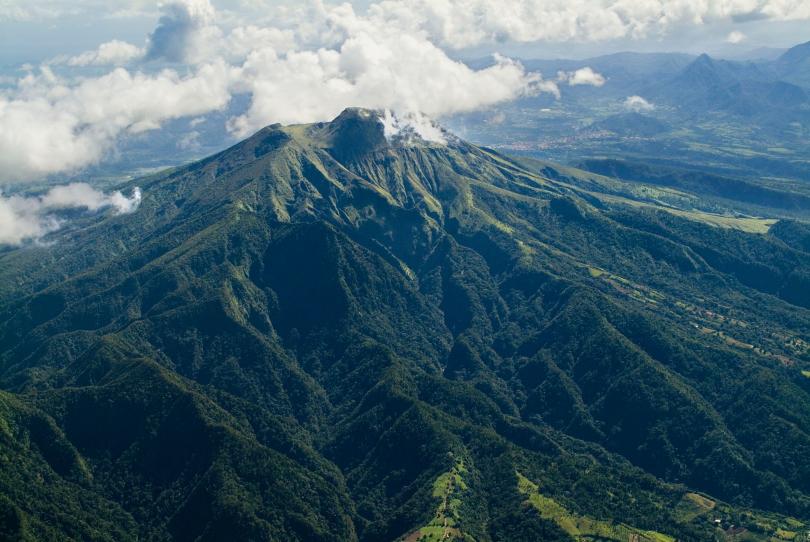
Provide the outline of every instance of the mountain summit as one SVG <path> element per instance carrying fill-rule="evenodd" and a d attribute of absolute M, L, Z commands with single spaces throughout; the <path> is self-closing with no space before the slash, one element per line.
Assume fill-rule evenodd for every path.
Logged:
<path fill-rule="evenodd" d="M 272 541 L 476 540 L 483 542 L 553 540 L 706 540 L 734 524 L 762 541 L 810 520 L 809 408 L 810 258 L 807 226 L 789 221 L 750 233 L 759 222 L 662 205 L 659 198 L 687 193 L 647 188 L 557 165 L 515 159 L 460 141 L 418 117 L 403 119 L 384 113 L 351 108 L 329 123 L 270 127 L 208 159 L 131 182 L 143 190 L 143 202 L 132 215 L 85 216 L 44 243 L 0 253 L 0 408 L 0 533 L 10 539 L 217 541 L 229 539 Z"/>

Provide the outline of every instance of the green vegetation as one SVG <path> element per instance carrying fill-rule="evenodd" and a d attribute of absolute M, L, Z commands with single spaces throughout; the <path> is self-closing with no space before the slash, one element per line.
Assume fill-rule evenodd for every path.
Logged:
<path fill-rule="evenodd" d="M 537 485 L 517 472 L 519 492 L 528 498 L 528 502 L 538 511 L 543 518 L 553 521 L 564 531 L 576 540 L 610 540 L 618 542 L 628 541 L 675 542 L 675 538 L 656 532 L 639 530 L 624 524 L 619 524 L 609 521 L 602 521 L 584 516 L 579 516 L 571 513 L 552 499 L 541 494 Z"/>
<path fill-rule="evenodd" d="M 680 502 L 677 507 L 676 512 L 679 521 L 686 523 L 691 522 L 698 518 L 705 518 L 708 513 L 715 509 L 716 502 L 705 496 L 694 493 L 687 493 Z"/>
<path fill-rule="evenodd" d="M 137 181 L 145 196 L 136 214 L 82 215 L 43 243 L 0 252 L 0 531 L 2 538 L 30 540 L 273 540 L 321 542 L 452 538 L 482 542 L 566 541 L 590 535 L 690 542 L 800 535 L 810 519 L 810 388 L 803 376 L 810 339 L 810 230 L 800 222 L 781 220 L 764 234 L 710 225 L 654 205 L 633 206 L 578 171 L 537 173 L 503 155 L 453 140 L 446 146 L 387 139 L 371 114 L 349 110 L 331 124 L 270 128 L 210 159 Z"/>
<path fill-rule="evenodd" d="M 435 542 L 448 541 L 475 542 L 475 539 L 463 533 L 459 526 L 463 519 L 461 510 L 463 496 L 469 490 L 463 478 L 467 471 L 462 459 L 448 472 L 440 476 L 434 483 L 432 496 L 440 501 L 434 517 L 429 524 L 419 529 L 404 539 L 409 542 Z"/>

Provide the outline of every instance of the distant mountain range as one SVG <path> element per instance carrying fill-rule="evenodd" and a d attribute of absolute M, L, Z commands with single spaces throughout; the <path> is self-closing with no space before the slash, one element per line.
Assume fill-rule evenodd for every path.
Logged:
<path fill-rule="evenodd" d="M 715 60 L 706 55 L 701 55 L 674 77 L 652 87 L 648 93 L 656 102 L 669 104 L 697 115 L 707 111 L 722 111 L 745 116 L 783 116 L 785 111 L 798 110 L 810 105 L 808 91 L 796 85 L 774 77 L 775 66 Z"/>
<path fill-rule="evenodd" d="M 550 80 L 560 71 L 568 73 L 587 66 L 604 77 L 604 84 L 597 87 L 585 85 L 570 86 L 560 81 L 561 98 L 546 93 L 495 106 L 487 111 L 459 115 L 445 121 L 453 130 L 478 143 L 525 156 L 571 164 L 585 160 L 607 158 L 632 161 L 744 179 L 779 189 L 788 184 L 801 191 L 807 188 L 807 157 L 810 150 L 810 72 L 808 63 L 808 43 L 775 54 L 750 56 L 753 60 L 734 60 L 675 53 L 621 53 L 580 60 L 523 60 L 527 70 L 541 72 Z"/>
<path fill-rule="evenodd" d="M 351 109 L 330 123 L 270 128 L 203 161 L 132 181 L 121 190 L 143 189 L 143 202 L 133 215 L 82 215 L 43 242 L 0 252 L 0 528 L 0 538 L 12 540 L 521 541 L 679 541 L 801 539 L 810 524 L 810 230 L 804 223 L 711 211 L 712 202 L 693 178 L 671 174 L 647 183 L 619 178 L 641 170 L 615 164 L 595 173 L 528 159 L 520 161 L 449 135 L 426 142 L 409 129 L 386 133 L 376 111 Z M 734 198 L 720 179 L 711 197 Z M 805 206 L 800 198 L 778 204 Z"/>
<path fill-rule="evenodd" d="M 550 77 L 561 71 L 571 71 L 587 65 L 607 78 L 608 84 L 600 88 L 584 87 L 566 89 L 566 93 L 575 97 L 579 95 L 617 98 L 634 94 L 660 99 L 675 105 L 684 106 L 683 97 L 687 99 L 688 107 L 733 110 L 731 102 L 738 100 L 744 103 L 735 112 L 749 114 L 758 106 L 779 106 L 783 108 L 806 106 L 808 102 L 807 92 L 810 88 L 810 42 L 794 47 L 770 59 L 756 58 L 749 60 L 725 60 L 713 58 L 706 54 L 698 56 L 678 53 L 618 53 L 580 60 L 524 60 L 523 63 L 528 71 L 538 71 Z M 492 63 L 488 58 L 469 63 L 477 68 Z M 766 101 L 761 104 L 754 103 L 761 94 Z"/>

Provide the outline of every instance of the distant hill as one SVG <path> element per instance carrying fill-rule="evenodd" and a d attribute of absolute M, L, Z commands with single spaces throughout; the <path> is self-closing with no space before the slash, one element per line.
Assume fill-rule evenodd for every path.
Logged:
<path fill-rule="evenodd" d="M 808 93 L 800 87 L 784 81 L 777 80 L 759 65 L 748 62 L 734 62 L 714 59 L 704 54 L 699 57 L 676 76 L 658 86 L 653 93 L 656 100 L 664 101 L 695 116 L 708 111 L 720 111 L 748 117 L 762 116 L 772 118 L 783 116 L 785 110 L 801 108 L 809 103 Z"/>

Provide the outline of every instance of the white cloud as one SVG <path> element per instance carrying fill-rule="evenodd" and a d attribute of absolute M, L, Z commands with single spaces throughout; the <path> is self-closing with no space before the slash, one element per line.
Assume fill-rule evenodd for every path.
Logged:
<path fill-rule="evenodd" d="M 739 31 L 733 31 L 726 37 L 726 42 L 732 44 L 739 44 L 746 40 L 747 36 L 743 33 Z"/>
<path fill-rule="evenodd" d="M 759 12 L 768 17 L 777 20 L 802 20 L 810 18 L 810 3 L 805 0 L 772 0 L 765 3 Z"/>
<path fill-rule="evenodd" d="M 606 82 L 606 78 L 589 67 L 585 67 L 572 72 L 558 72 L 558 80 L 561 82 L 566 82 L 569 86 L 589 85 L 587 86 L 602 87 Z"/>
<path fill-rule="evenodd" d="M 279 51 L 288 51 L 297 47 L 296 35 L 292 30 L 284 29 L 260 27 L 253 25 L 235 27 L 229 34 L 224 44 L 227 52 L 230 56 L 243 59 L 253 51 L 269 48 Z"/>
<path fill-rule="evenodd" d="M 145 52 L 143 49 L 129 43 L 117 40 L 112 40 L 101 45 L 95 50 L 86 52 L 68 59 L 67 64 L 74 67 L 111 65 L 118 66 L 129 63 L 144 56 Z"/>
<path fill-rule="evenodd" d="M 214 25 L 215 19 L 215 10 L 209 0 L 173 0 L 162 5 L 161 10 L 162 14 L 157 27 L 149 36 L 146 58 L 152 60 L 162 59 L 171 62 L 194 62 L 203 59 L 210 43 L 221 39 L 221 30 Z"/>
<path fill-rule="evenodd" d="M 624 102 L 624 107 L 629 110 L 636 112 L 651 111 L 655 109 L 654 105 L 642 97 L 637 95 L 635 95 L 627 98 Z"/>
<path fill-rule="evenodd" d="M 58 172 L 74 170 L 98 162 L 122 133 L 137 133 L 157 128 L 166 120 L 202 114 L 225 107 L 230 98 L 231 69 L 222 62 L 201 66 L 193 75 L 182 77 L 172 70 L 166 70 L 154 75 L 133 73 L 119 67 L 103 77 L 84 79 L 73 85 L 58 78 L 45 66 L 38 75 L 30 74 L 20 80 L 13 97 L 0 95 L 0 181 L 24 181 Z"/>
<path fill-rule="evenodd" d="M 95 212 L 105 208 L 113 208 L 115 212 L 121 214 L 135 212 L 141 201 L 141 192 L 139 188 L 134 189 L 131 196 L 127 197 L 119 191 L 109 194 L 105 194 L 84 183 L 76 183 L 53 188 L 43 195 L 34 197 L 4 196 L 0 191 L 0 244 L 18 245 L 27 240 L 36 240 L 47 234 L 57 230 L 64 225 L 64 220 L 58 216 L 58 210 L 83 209 Z"/>
<path fill-rule="evenodd" d="M 554 92 L 557 85 L 542 80 L 539 75 L 527 73 L 519 63 L 498 56 L 493 67 L 477 71 L 449 58 L 441 49 L 419 36 L 390 31 L 386 28 L 375 28 L 357 17 L 343 22 L 352 26 L 347 38 L 335 48 L 322 48 L 312 51 L 298 51 L 280 54 L 270 47 L 255 51 L 249 55 L 238 77 L 240 89 L 252 93 L 252 102 L 246 114 L 232 120 L 228 126 L 236 135 L 244 136 L 267 124 L 275 122 L 288 123 L 330 120 L 347 107 L 360 106 L 376 109 L 390 109 L 404 114 L 417 113 L 435 117 L 476 109 L 541 91 Z"/>
<path fill-rule="evenodd" d="M 689 24 L 723 20 L 736 16 L 760 17 L 776 20 L 800 20 L 810 18 L 810 4 L 805 0 L 384 0 L 371 3 L 372 10 L 386 19 L 396 19 L 408 25 L 426 30 L 446 44 L 461 47 L 484 41 L 496 42 L 508 38 L 520 41 L 590 39 L 647 35 L 678 24 Z M 0 0 L 0 20 L 45 20 L 71 15 L 103 14 L 110 16 L 142 15 L 154 8 L 156 0 Z M 302 3 L 291 0 L 215 0 L 221 8 L 230 8 L 229 15 L 239 16 L 245 14 L 255 17 L 265 15 L 267 20 L 275 20 L 285 15 L 300 12 Z M 313 0 L 305 4 L 329 5 L 329 1 Z"/>
<path fill-rule="evenodd" d="M 384 0 L 370 6 L 371 16 L 382 24 L 426 33 L 435 42 L 447 47 L 462 48 L 508 40 L 523 42 L 546 41 L 597 41 L 629 37 L 638 38 L 665 32 L 673 26 L 701 24 L 744 16 L 760 17 L 778 20 L 798 20 L 810 18 L 810 2 L 804 0 L 537 0 Z"/>

